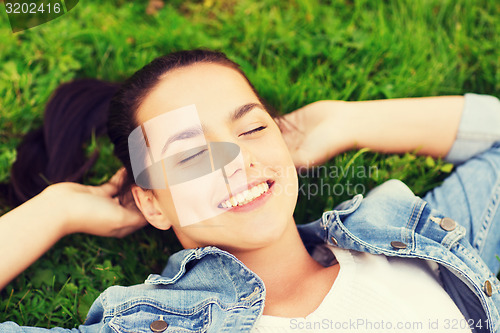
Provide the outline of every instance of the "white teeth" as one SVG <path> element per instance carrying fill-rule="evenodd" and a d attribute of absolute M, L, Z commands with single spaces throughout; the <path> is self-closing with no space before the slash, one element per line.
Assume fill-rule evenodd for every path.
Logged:
<path fill-rule="evenodd" d="M 259 195 L 262 193 L 263 193 L 261 184 L 259 185 L 254 187 L 256 195 L 258 196 Z"/>
<path fill-rule="evenodd" d="M 266 181 L 262 183 L 244 191 L 232 196 L 232 197 L 224 201 L 219 205 L 223 208 L 230 208 L 236 206 L 241 206 L 248 203 L 253 200 L 260 196 L 264 193 L 268 191 L 269 187 Z"/>
<path fill-rule="evenodd" d="M 252 191 L 245 191 L 243 197 L 244 195 L 244 199 L 245 201 L 250 200 L 254 197 L 252 193 L 250 192 Z"/>

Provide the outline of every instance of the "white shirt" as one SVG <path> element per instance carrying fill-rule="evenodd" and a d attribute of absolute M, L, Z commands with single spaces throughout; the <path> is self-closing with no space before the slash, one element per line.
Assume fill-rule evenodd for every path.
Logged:
<path fill-rule="evenodd" d="M 453 301 L 442 287 L 437 276 L 437 271 L 432 270 L 430 262 L 420 259 L 407 259 L 377 255 L 329 246 L 340 266 L 340 271 L 332 287 L 316 310 L 304 318 L 288 318 L 263 315 L 257 321 L 251 333 L 286 332 L 441 332 L 471 332 L 465 319 Z"/>

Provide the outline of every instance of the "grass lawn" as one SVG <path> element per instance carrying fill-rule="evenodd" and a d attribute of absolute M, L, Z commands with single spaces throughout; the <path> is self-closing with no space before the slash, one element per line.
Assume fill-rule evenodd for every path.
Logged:
<path fill-rule="evenodd" d="M 61 83 L 75 78 L 89 77 L 120 81 L 157 56 L 176 50 L 203 47 L 221 50 L 240 63 L 257 89 L 275 108 L 284 113 L 321 99 L 360 100 L 457 94 L 473 92 L 499 96 L 500 4 L 495 0 L 349 1 L 266 0 L 262 1 L 235 0 L 171 1 L 155 15 L 145 15 L 146 1 L 110 1 L 82 0 L 73 10 L 58 19 L 27 31 L 12 34 L 3 5 L 0 11 L 0 182 L 8 182 L 11 165 L 15 159 L 15 149 L 24 133 L 41 124 L 43 109 L 52 91 Z M 170 255 L 180 248 L 171 233 L 146 228 L 122 240 L 75 235 L 65 238 L 0 293 L 0 322 L 11 320 L 23 325 L 74 327 L 81 323 L 94 299 L 107 287 L 114 284 L 127 285 L 141 283 L 149 273 L 159 273 Z M 300 178 L 305 187 L 323 181 L 331 185 L 342 184 L 344 191 L 300 198 L 295 216 L 298 223 L 314 220 L 326 209 L 330 209 L 356 192 L 362 193 L 391 178 L 402 179 L 420 196 L 436 185 L 451 171 L 451 165 L 412 153 L 390 156 L 363 150 L 346 152 L 334 158 L 328 165 L 345 170 L 366 170 L 333 177 Z M 100 138 L 89 143 L 87 150 L 100 149 L 100 159 L 84 181 L 89 184 L 98 184 L 109 178 L 119 166 L 106 139 Z M 10 208 L 2 205 L 0 212 L 5 212 Z"/>

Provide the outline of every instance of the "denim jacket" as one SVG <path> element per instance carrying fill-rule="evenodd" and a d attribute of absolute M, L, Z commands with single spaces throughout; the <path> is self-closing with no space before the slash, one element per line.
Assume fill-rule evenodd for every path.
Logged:
<path fill-rule="evenodd" d="M 436 263 L 443 286 L 467 320 L 472 332 L 500 332 L 500 282 L 495 275 L 500 266 L 494 255 L 500 252 L 500 142 L 500 102 L 494 97 L 467 94 L 462 119 L 456 140 L 447 158 L 456 163 L 464 162 L 437 188 L 427 194 L 423 199 L 414 195 L 408 187 L 398 180 L 388 181 L 370 192 L 365 198 L 359 195 L 324 214 L 316 221 L 298 227 L 302 239 L 310 253 L 318 245 L 326 243 L 338 247 L 388 256 L 425 259 Z M 151 332 L 155 330 L 167 332 L 249 332 L 256 321 L 263 313 L 266 291 L 263 281 L 234 256 L 215 247 L 182 250 L 171 256 L 161 275 L 151 274 L 143 284 L 129 287 L 113 286 L 100 295 L 90 309 L 85 324 L 73 329 L 54 328 L 54 332 Z M 0 324 L 0 332 L 31 332 L 46 331 L 41 328 L 21 327 L 11 322 Z"/>

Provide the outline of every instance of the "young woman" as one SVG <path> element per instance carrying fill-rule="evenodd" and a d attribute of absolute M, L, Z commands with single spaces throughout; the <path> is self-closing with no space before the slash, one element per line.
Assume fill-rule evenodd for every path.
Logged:
<path fill-rule="evenodd" d="M 500 283 L 494 275 L 500 267 L 494 255 L 500 253 L 500 177 L 500 114 L 500 103 L 495 97 L 474 95 L 361 102 L 320 101 L 285 116 L 285 122 L 275 120 L 239 67 L 219 52 L 197 50 L 174 53 L 157 59 L 134 74 L 114 96 L 110 106 L 108 131 L 124 167 L 111 181 L 97 188 L 68 182 L 55 184 L 0 219 L 0 250 L 10 255 L 0 263 L 0 287 L 4 286 L 62 237 L 75 232 L 121 236 L 141 227 L 147 222 L 160 229 L 172 228 L 185 249 L 171 256 L 162 274 L 150 276 L 143 285 L 109 288 L 95 301 L 84 324 L 76 332 L 190 332 L 411 331 L 496 332 L 500 330 Z M 195 106 L 200 126 L 187 132 L 179 123 L 159 122 L 166 132 L 185 130 L 167 141 L 180 151 L 212 141 L 238 145 L 243 162 L 227 167 L 227 182 L 244 175 L 248 187 L 233 190 L 228 198 L 218 193 L 211 203 L 218 214 L 187 226 L 182 223 L 176 200 L 190 200 L 200 189 L 173 195 L 172 187 L 147 189 L 134 184 L 129 187 L 136 205 L 122 206 L 116 196 L 121 187 L 134 182 L 133 157 L 129 153 L 129 135 L 137 128 L 147 133 L 147 124 L 187 106 Z M 355 146 L 396 153 L 420 148 L 420 153 L 463 163 L 443 184 L 420 199 L 399 181 L 388 181 L 363 198 L 359 195 L 314 222 L 297 227 L 293 218 L 298 189 L 295 167 L 322 163 L 337 153 Z M 208 147 L 184 158 L 167 171 L 185 170 L 184 161 L 194 164 L 210 151 Z M 21 327 L 8 321 L 0 325 L 0 332 L 28 332 L 44 329 Z M 203 205 L 193 200 L 189 209 L 202 215 Z"/>

